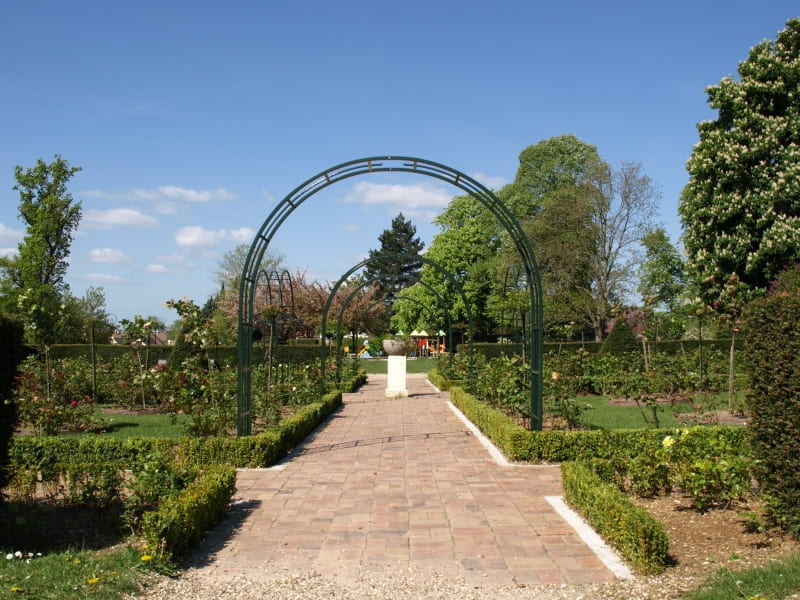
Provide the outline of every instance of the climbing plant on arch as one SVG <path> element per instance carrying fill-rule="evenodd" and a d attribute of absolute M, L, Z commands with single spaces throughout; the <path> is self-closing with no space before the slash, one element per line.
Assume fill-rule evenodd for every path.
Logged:
<path fill-rule="evenodd" d="M 530 315 L 528 320 L 531 370 L 531 428 L 541 430 L 543 409 L 542 399 L 543 309 L 540 277 L 532 247 L 518 221 L 504 204 L 490 190 L 468 175 L 444 165 L 419 158 L 400 156 L 380 156 L 353 160 L 331 167 L 306 180 L 276 205 L 258 231 L 250 248 L 243 268 L 239 293 L 237 416 L 237 435 L 250 435 L 250 409 L 252 346 L 255 288 L 258 277 L 258 267 L 275 234 L 293 211 L 318 192 L 336 183 L 357 176 L 383 172 L 411 173 L 433 178 L 446 182 L 469 194 L 486 207 L 499 222 L 520 254 L 527 281 Z"/>

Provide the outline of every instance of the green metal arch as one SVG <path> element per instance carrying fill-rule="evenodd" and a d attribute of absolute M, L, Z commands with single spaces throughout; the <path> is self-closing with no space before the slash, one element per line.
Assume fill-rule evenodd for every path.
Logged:
<path fill-rule="evenodd" d="M 321 330 L 325 333 L 327 325 L 327 315 L 333 298 L 336 292 L 348 277 L 367 265 L 388 258 L 408 258 L 409 254 L 399 253 L 382 253 L 373 257 L 365 259 L 353 267 L 339 279 L 331 289 L 323 311 Z M 472 358 L 474 329 L 471 308 L 463 288 L 454 276 L 436 262 L 423 256 L 413 255 L 414 259 L 433 267 L 450 280 L 456 288 L 465 304 L 470 332 L 468 339 L 470 358 L 470 368 L 472 365 Z M 325 374 L 325 344 L 321 343 L 321 372 Z M 337 324 L 337 334 L 341 327 L 341 315 L 352 297 L 352 293 L 343 305 Z M 450 319 L 449 311 L 440 296 L 434 289 L 430 288 L 442 303 Z M 452 330 L 448 342 L 452 346 Z M 353 293 L 364 286 L 366 282 L 355 289 Z M 337 364 L 337 372 L 340 365 L 340 360 Z M 421 283 L 419 279 L 415 278 Z"/>
<path fill-rule="evenodd" d="M 447 166 L 420 158 L 387 155 L 353 160 L 329 168 L 308 179 L 286 196 L 271 212 L 258 231 L 250 248 L 243 268 L 239 292 L 239 323 L 237 405 L 237 433 L 245 436 L 250 434 L 249 411 L 251 384 L 253 312 L 254 296 L 253 292 L 259 265 L 274 235 L 291 213 L 313 195 L 329 186 L 352 177 L 381 172 L 400 172 L 417 174 L 441 180 L 458 188 L 475 198 L 491 212 L 509 235 L 522 259 L 528 282 L 530 301 L 531 413 L 531 428 L 541 430 L 543 409 L 542 399 L 543 321 L 543 306 L 540 276 L 532 248 L 518 221 L 501 200 L 487 188 L 471 177 Z"/>

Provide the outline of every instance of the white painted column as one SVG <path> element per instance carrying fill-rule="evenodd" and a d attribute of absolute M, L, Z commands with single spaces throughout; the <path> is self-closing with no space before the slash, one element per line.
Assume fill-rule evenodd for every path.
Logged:
<path fill-rule="evenodd" d="M 385 397 L 389 398 L 408 397 L 408 392 L 406 386 L 406 355 L 388 355 L 388 377 L 387 386 L 385 392 Z"/>

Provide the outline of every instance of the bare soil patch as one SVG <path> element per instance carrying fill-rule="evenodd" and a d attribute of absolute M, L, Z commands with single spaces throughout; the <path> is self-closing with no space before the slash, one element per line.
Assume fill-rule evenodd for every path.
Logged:
<path fill-rule="evenodd" d="M 745 513 L 749 511 L 760 515 L 764 507 L 761 499 L 754 496 L 723 509 L 715 509 L 702 513 L 693 506 L 690 498 L 674 493 L 670 495 L 646 499 L 634 498 L 636 504 L 643 507 L 655 518 L 662 522 L 670 537 L 669 552 L 671 564 L 667 570 L 691 580 L 705 577 L 722 568 L 734 571 L 785 559 L 800 550 L 800 542 L 776 529 L 753 530 Z"/>

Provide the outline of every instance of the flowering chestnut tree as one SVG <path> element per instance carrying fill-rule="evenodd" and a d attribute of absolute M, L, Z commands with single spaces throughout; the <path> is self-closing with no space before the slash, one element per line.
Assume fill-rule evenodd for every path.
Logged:
<path fill-rule="evenodd" d="M 719 111 L 717 119 L 698 124 L 700 139 L 687 163 L 690 179 L 683 191 L 679 211 L 684 229 L 684 243 L 688 256 L 688 270 L 694 276 L 704 303 L 720 314 L 719 308 L 728 304 L 730 278 L 733 274 L 748 298 L 763 293 L 782 268 L 800 258 L 800 19 L 791 19 L 774 41 L 765 40 L 752 48 L 747 59 L 738 65 L 739 78 L 725 77 L 719 85 L 707 87 L 709 105 Z"/>

